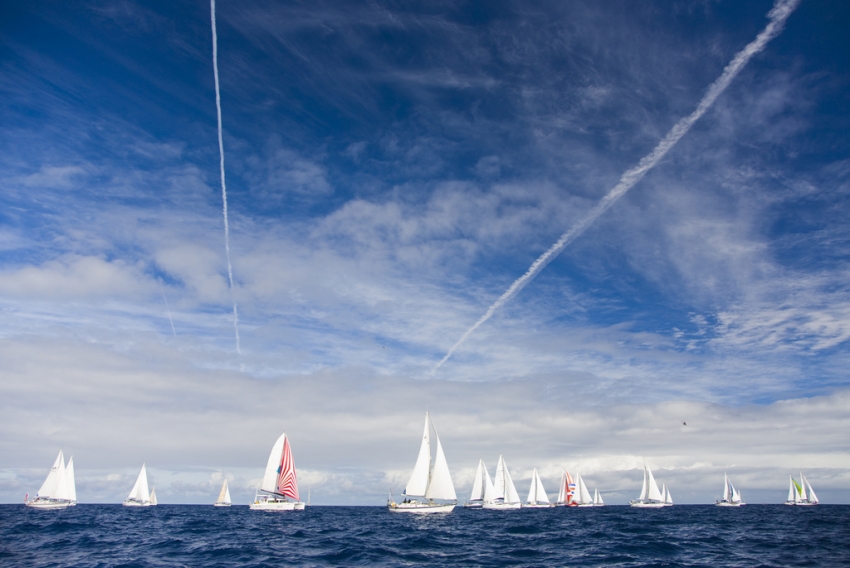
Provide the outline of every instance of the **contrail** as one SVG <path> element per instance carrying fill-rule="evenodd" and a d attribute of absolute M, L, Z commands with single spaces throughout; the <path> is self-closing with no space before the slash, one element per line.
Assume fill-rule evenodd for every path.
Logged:
<path fill-rule="evenodd" d="M 801 0 L 777 0 L 768 15 L 770 21 L 756 39 L 739 52 L 725 68 L 722 74 L 709 88 L 695 110 L 688 116 L 680 120 L 650 153 L 640 160 L 639 164 L 624 173 L 615 187 L 575 225 L 560 237 L 546 252 L 536 259 L 527 271 L 519 278 L 490 306 L 486 312 L 450 349 L 440 362 L 435 365 L 431 372 L 432 374 L 444 364 L 467 338 L 502 306 L 517 294 L 559 254 L 632 187 L 640 181 L 689 130 L 692 126 L 711 106 L 753 56 L 763 50 L 767 43 L 781 33 L 786 20 L 798 5 Z"/>
<path fill-rule="evenodd" d="M 176 331 L 173 322 L 172 315 L 170 311 L 170 308 L 168 303 L 167 298 L 164 292 L 164 288 L 162 284 L 162 280 L 160 278 L 159 282 L 162 296 L 164 300 L 167 310 L 167 312 L 172 330 L 174 336 L 176 337 Z"/>
<path fill-rule="evenodd" d="M 223 211 L 226 255 L 229 281 L 229 288 L 233 305 L 234 328 L 237 353 L 241 354 L 240 341 L 238 326 L 238 314 L 237 305 L 233 293 L 233 274 L 230 254 L 228 213 L 225 177 L 225 166 L 223 142 L 221 106 L 217 53 L 217 41 L 215 7 L 215 0 L 210 0 L 213 50 L 213 59 L 218 129 L 218 139 L 220 154 L 220 171 L 223 205 Z"/>

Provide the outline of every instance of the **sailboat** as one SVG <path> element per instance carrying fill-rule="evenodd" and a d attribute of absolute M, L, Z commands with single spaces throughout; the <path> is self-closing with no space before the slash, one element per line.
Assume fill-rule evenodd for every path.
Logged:
<path fill-rule="evenodd" d="M 574 501 L 575 491 L 576 487 L 570 474 L 567 470 L 564 470 L 561 481 L 558 498 L 555 505 L 570 506 L 574 506 L 578 505 Z"/>
<path fill-rule="evenodd" d="M 396 513 L 450 513 L 456 505 L 457 498 L 447 463 L 438 434 L 430 419 L 429 413 L 426 411 L 424 431 L 419 453 L 412 474 L 403 492 L 404 500 L 400 503 L 396 503 L 390 494 L 387 505 L 389 511 Z M 431 462 L 430 431 L 433 427 L 436 441 L 436 454 L 432 469 Z"/>
<path fill-rule="evenodd" d="M 596 488 L 595 490 L 593 504 L 595 507 L 604 506 L 605 504 L 600 494 Z"/>
<path fill-rule="evenodd" d="M 800 483 L 789 476 L 789 490 L 788 497 L 785 503 L 786 505 L 807 506 L 817 505 L 819 501 L 813 489 L 807 479 L 800 472 Z"/>
<path fill-rule="evenodd" d="M 150 506 L 154 506 L 158 505 L 158 503 L 156 495 L 155 488 L 151 488 L 150 497 Z"/>
<path fill-rule="evenodd" d="M 493 484 L 482 458 L 480 459 L 476 472 L 469 501 L 464 504 L 464 508 L 481 509 L 485 501 L 493 500 L 493 495 L 494 489 Z"/>
<path fill-rule="evenodd" d="M 497 466 L 494 484 L 494 492 L 492 500 L 484 500 L 483 508 L 500 510 L 509 509 L 518 509 L 522 506 L 521 501 L 511 477 L 505 461 L 501 454 Z"/>
<path fill-rule="evenodd" d="M 149 491 L 145 464 L 143 464 L 138 477 L 128 497 L 124 500 L 123 505 L 129 507 L 147 507 L 156 504 L 154 493 L 152 502 L 152 494 Z"/>
<path fill-rule="evenodd" d="M 665 483 L 663 483 L 662 490 L 662 500 L 665 506 L 672 506 L 673 502 L 672 497 Z"/>
<path fill-rule="evenodd" d="M 638 499 L 630 501 L 631 507 L 652 508 L 658 508 L 666 506 L 665 497 L 659 489 L 650 469 L 645 464 L 643 482 L 641 493 Z"/>
<path fill-rule="evenodd" d="M 73 464 L 73 457 L 69 460 L 67 469 L 65 464 L 63 451 L 61 449 L 56 459 L 44 482 L 33 500 L 25 500 L 25 506 L 41 509 L 62 509 L 76 504 L 76 495 Z"/>
<path fill-rule="evenodd" d="M 277 439 L 271 450 L 260 489 L 256 493 L 254 502 L 249 505 L 251 510 L 272 511 L 300 511 L 305 509 L 305 504 L 300 501 L 294 462 L 288 438 L 285 432 Z"/>
<path fill-rule="evenodd" d="M 594 500 L 589 491 L 583 479 L 578 472 L 576 478 L 577 492 L 578 494 L 573 501 L 573 505 L 580 507 L 594 507 Z"/>
<path fill-rule="evenodd" d="M 738 507 L 744 505 L 742 501 L 741 494 L 735 489 L 734 485 L 730 482 L 726 473 L 724 473 L 724 490 L 722 499 L 716 500 L 716 506 L 733 507 Z"/>
<path fill-rule="evenodd" d="M 521 506 L 525 508 L 549 508 L 555 506 L 550 502 L 546 493 L 539 475 L 535 467 L 534 469 L 526 503 Z"/>
<path fill-rule="evenodd" d="M 228 485 L 226 478 L 223 482 L 223 484 L 217 500 L 214 504 L 214 506 L 219 507 L 227 507 L 231 506 L 231 498 Z"/>

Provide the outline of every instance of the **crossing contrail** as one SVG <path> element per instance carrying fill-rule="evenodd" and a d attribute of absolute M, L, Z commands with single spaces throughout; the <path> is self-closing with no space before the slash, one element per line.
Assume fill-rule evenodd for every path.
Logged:
<path fill-rule="evenodd" d="M 210 0 L 212 33 L 214 78 L 216 99 L 218 131 L 218 139 L 220 154 L 220 171 L 223 206 L 223 211 L 226 255 L 229 283 L 229 288 L 233 305 L 233 317 L 236 346 L 237 353 L 241 354 L 240 339 L 238 325 L 238 315 L 237 304 L 233 295 L 233 274 L 230 254 L 228 213 L 225 177 L 225 164 L 223 143 L 222 120 L 219 78 L 217 58 L 217 41 L 215 7 L 215 0 Z"/>
<path fill-rule="evenodd" d="M 527 271 L 519 278 L 490 306 L 482 317 L 462 335 L 460 339 L 452 346 L 442 360 L 433 367 L 432 374 L 443 365 L 474 331 L 489 319 L 502 306 L 517 294 L 559 254 L 579 236 L 632 187 L 639 182 L 690 129 L 693 125 L 711 106 L 753 56 L 763 50 L 767 43 L 780 34 L 786 21 L 801 0 L 777 0 L 768 15 L 769 23 L 756 39 L 735 55 L 731 62 L 726 66 L 721 75 L 710 87 L 694 111 L 689 115 L 681 119 L 649 154 L 642 158 L 638 164 L 624 173 L 615 187 L 577 223 L 559 238 L 547 251 L 537 258 Z"/>

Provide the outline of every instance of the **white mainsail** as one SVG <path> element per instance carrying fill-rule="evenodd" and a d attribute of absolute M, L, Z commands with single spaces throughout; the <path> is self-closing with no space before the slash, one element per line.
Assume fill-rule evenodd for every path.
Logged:
<path fill-rule="evenodd" d="M 808 491 L 808 499 L 809 503 L 819 503 L 818 499 L 811 485 L 805 477 L 801 474 L 801 485 L 804 484 Z"/>
<path fill-rule="evenodd" d="M 60 471 L 60 468 L 64 470 L 64 459 L 63 452 L 61 449 L 48 475 L 40 488 L 36 493 L 36 497 L 47 498 L 55 498 Z"/>
<path fill-rule="evenodd" d="M 231 504 L 231 498 L 227 481 L 225 478 L 220 493 L 217 499 L 216 503 L 221 504 Z"/>
<path fill-rule="evenodd" d="M 657 485 L 651 470 L 646 465 L 645 467 L 647 474 L 647 482 L 648 490 L 646 498 L 650 500 L 663 501 L 663 496 Z"/>
<path fill-rule="evenodd" d="M 506 464 L 502 458 L 504 477 L 504 486 L 505 490 L 504 495 L 504 503 L 520 503 L 521 501 L 517 491 L 513 482 Z"/>
<path fill-rule="evenodd" d="M 642 487 L 640 495 L 638 500 L 642 501 L 647 499 L 647 491 L 648 487 L 647 478 L 647 469 L 645 465 Z"/>
<path fill-rule="evenodd" d="M 806 490 L 804 478 L 802 473 L 800 472 L 801 481 L 800 485 L 799 494 L 799 500 L 802 501 L 808 501 L 808 498 Z"/>
<path fill-rule="evenodd" d="M 474 479 L 472 491 L 470 497 L 470 501 L 474 501 L 483 500 L 484 494 L 484 483 L 483 478 L 486 468 L 482 458 L 479 461 Z"/>
<path fill-rule="evenodd" d="M 155 488 L 152 488 L 150 494 L 150 505 L 153 506 L 158 504 L 157 497 L 156 498 Z"/>
<path fill-rule="evenodd" d="M 577 503 L 580 505 L 588 505 L 593 503 L 593 499 L 590 494 L 590 493 L 580 474 L 577 472 L 577 482 L 578 496 Z"/>
<path fill-rule="evenodd" d="M 286 437 L 285 431 L 276 441 L 269 455 L 262 483 L 260 489 L 265 492 L 270 493 L 277 493 L 278 470 L 280 465 L 283 448 Z"/>
<path fill-rule="evenodd" d="M 149 491 L 146 473 L 146 467 L 144 463 L 139 475 L 127 499 L 129 501 L 134 501 L 142 503 L 146 502 L 150 502 L 150 493 Z"/>
<path fill-rule="evenodd" d="M 493 483 L 489 475 L 489 473 L 485 466 L 484 473 L 485 478 L 484 481 L 484 492 L 483 501 L 487 503 L 492 503 L 495 499 L 495 488 Z"/>
<path fill-rule="evenodd" d="M 724 475 L 724 490 L 722 500 L 725 501 L 729 501 L 730 494 L 729 487 L 729 483 L 728 476 L 725 472 Z"/>
<path fill-rule="evenodd" d="M 566 469 L 562 474 L 558 495 L 556 503 L 560 504 L 564 504 L 566 500 Z"/>
<path fill-rule="evenodd" d="M 787 498 L 786 503 L 794 503 L 796 500 L 796 487 L 795 489 L 793 478 L 789 475 L 789 490 Z"/>
<path fill-rule="evenodd" d="M 427 490 L 430 471 L 431 454 L 430 443 L 430 417 L 426 411 L 426 417 L 423 436 L 418 457 L 412 473 L 404 491 L 404 495 L 413 496 L 424 497 Z"/>

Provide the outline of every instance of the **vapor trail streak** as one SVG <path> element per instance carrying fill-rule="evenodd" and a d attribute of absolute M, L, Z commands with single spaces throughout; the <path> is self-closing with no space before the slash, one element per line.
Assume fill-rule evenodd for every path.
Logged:
<path fill-rule="evenodd" d="M 222 193 L 226 256 L 229 282 L 229 288 L 233 305 L 234 328 L 237 353 L 241 354 L 240 340 L 238 326 L 238 314 L 237 305 L 233 293 L 233 274 L 230 254 L 227 197 L 225 178 L 225 164 L 223 143 L 222 120 L 219 78 L 217 58 L 217 41 L 215 7 L 215 0 L 210 0 L 213 52 L 213 60 L 218 128 L 218 139 L 220 154 L 220 172 Z"/>
<path fill-rule="evenodd" d="M 170 311 L 170 307 L 168 303 L 167 298 L 164 292 L 164 288 L 161 279 L 159 282 L 162 296 L 164 300 L 167 310 L 167 312 L 172 330 L 174 336 L 176 337 L 176 331 L 173 322 L 172 315 Z"/>
<path fill-rule="evenodd" d="M 756 39 L 739 52 L 725 68 L 722 74 L 710 87 L 694 111 L 688 116 L 680 120 L 651 152 L 640 160 L 639 164 L 624 173 L 615 187 L 575 225 L 560 237 L 548 250 L 535 260 L 528 270 L 509 287 L 507 291 L 494 302 L 485 313 L 450 349 L 440 362 L 433 367 L 432 373 L 441 367 L 475 330 L 485 322 L 503 305 L 523 289 L 547 265 L 632 187 L 640 181 L 689 130 L 692 126 L 710 107 L 752 57 L 764 49 L 767 43 L 781 33 L 786 20 L 797 6 L 800 0 L 777 0 L 768 15 L 770 21 Z"/>

